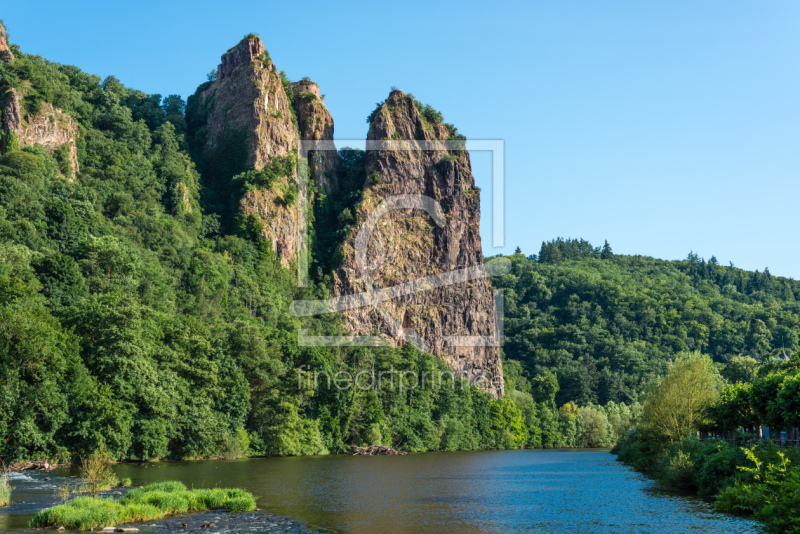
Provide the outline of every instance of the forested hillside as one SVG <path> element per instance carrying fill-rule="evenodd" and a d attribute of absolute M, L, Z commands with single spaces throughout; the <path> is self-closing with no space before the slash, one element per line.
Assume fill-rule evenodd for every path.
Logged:
<path fill-rule="evenodd" d="M 543 244 L 537 256 L 512 255 L 513 271 L 492 281 L 496 287 L 505 289 L 505 358 L 519 361 L 530 377 L 549 370 L 556 372 L 560 388 L 556 398 L 558 405 L 572 400 L 580 404 L 639 401 L 650 382 L 663 375 L 679 353 L 693 351 L 709 354 L 720 365 L 723 375 L 732 382 L 751 379 L 756 370 L 763 373 L 775 365 L 772 361 L 785 348 L 788 355 L 796 353 L 800 328 L 800 282 L 761 272 L 749 272 L 730 266 L 721 266 L 713 256 L 707 261 L 692 253 L 684 261 L 667 261 L 641 256 L 614 255 L 608 243 L 597 248 L 583 240 L 557 240 Z"/>
<path fill-rule="evenodd" d="M 491 282 L 505 291 L 505 398 L 497 398 L 457 381 L 413 387 L 410 379 L 449 369 L 443 361 L 413 348 L 298 347 L 299 327 L 317 335 L 346 334 L 340 316 L 300 319 L 289 314 L 291 300 L 328 298 L 332 272 L 342 260 L 336 253 L 354 220 L 365 179 L 365 153 L 342 148 L 335 190 L 324 196 L 309 183 L 313 198 L 310 288 L 296 288 L 296 273 L 285 266 L 250 218 L 237 221 L 230 211 L 246 193 L 273 181 L 294 179 L 279 163 L 242 173 L 214 189 L 198 154 L 197 129 L 187 124 L 183 98 L 136 92 L 112 76 L 105 79 L 28 54 L 13 45 L 0 62 L 0 106 L 4 113 L 0 163 L 0 460 L 49 459 L 65 461 L 103 449 L 114 458 L 140 459 L 346 452 L 353 446 L 380 444 L 411 451 L 554 446 L 611 445 L 628 428 L 642 393 L 681 351 L 709 352 L 732 380 L 781 349 L 797 346 L 799 288 L 796 282 L 691 259 L 677 262 L 614 255 L 608 246 L 598 251 L 582 240 L 547 243 L 537 257 L 512 256 L 513 271 Z M 25 124 L 69 132 L 68 142 L 56 147 L 18 138 L 6 119 L 11 108 Z M 394 377 L 373 387 L 341 389 L 323 378 L 315 388 L 309 380 L 316 373 Z M 289 106 L 293 88 L 282 75 Z"/>
<path fill-rule="evenodd" d="M 76 123 L 79 172 L 70 166 L 63 151 L 21 145 L 12 128 L 4 133 L 5 152 L 0 161 L 0 458 L 5 461 L 42 458 L 68 460 L 102 448 L 114 458 L 141 459 L 342 452 L 354 445 L 383 444 L 410 450 L 517 447 L 525 443 L 528 435 L 514 402 L 495 399 L 473 387 L 410 387 L 397 377 L 371 389 L 339 389 L 323 378 L 316 389 L 298 378 L 316 373 L 358 373 L 448 371 L 445 363 L 410 346 L 400 349 L 350 349 L 297 346 L 297 331 L 302 322 L 287 312 L 291 300 L 327 297 L 328 242 L 338 241 L 334 229 L 322 226 L 313 245 L 319 282 L 306 289 L 295 288 L 296 273 L 282 266 L 269 244 L 247 225 L 222 226 L 214 205 L 201 203 L 205 184 L 189 150 L 184 101 L 178 96 L 149 95 L 125 87 L 114 77 L 104 79 L 23 52 L 12 44 L 13 62 L 0 61 L 1 108 L 19 105 L 22 120 L 31 122 L 56 107 Z M 340 183 L 352 185 L 363 173 L 364 153 L 343 149 Z M 354 204 L 352 187 L 344 187 L 314 212 L 322 222 L 337 218 L 332 210 Z M 306 320 L 302 325 L 317 335 L 343 334 L 337 316 Z M 265 173 L 246 172 L 231 181 L 246 184 Z M 244 187 L 232 187 L 228 195 L 243 194 Z"/>

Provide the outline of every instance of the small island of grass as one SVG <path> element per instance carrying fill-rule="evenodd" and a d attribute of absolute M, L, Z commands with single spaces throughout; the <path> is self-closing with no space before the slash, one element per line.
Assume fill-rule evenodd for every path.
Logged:
<path fill-rule="evenodd" d="M 155 520 L 177 514 L 218 509 L 226 509 L 230 511 L 250 511 L 255 509 L 255 499 L 253 495 L 241 489 L 198 489 L 188 490 L 184 484 L 174 481 L 151 484 L 143 487 L 131 490 L 119 499 L 82 496 L 63 504 L 38 512 L 29 523 L 32 528 L 63 527 L 69 530 L 87 530 L 125 523 Z"/>

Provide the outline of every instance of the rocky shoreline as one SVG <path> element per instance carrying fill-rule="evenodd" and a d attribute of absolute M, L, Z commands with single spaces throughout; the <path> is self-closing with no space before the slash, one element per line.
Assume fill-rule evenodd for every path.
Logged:
<path fill-rule="evenodd" d="M 353 455 L 407 455 L 408 452 L 395 449 L 393 447 L 389 447 L 377 445 L 371 445 L 373 446 L 361 447 L 353 447 Z"/>
<path fill-rule="evenodd" d="M 241 534 L 246 533 L 263 534 L 290 534 L 331 533 L 336 532 L 328 529 L 311 529 L 303 521 L 289 517 L 272 514 L 261 510 L 250 512 L 229 512 L 222 510 L 209 511 L 176 516 L 158 521 L 133 524 L 128 525 L 138 528 L 140 533 L 163 534 Z"/>

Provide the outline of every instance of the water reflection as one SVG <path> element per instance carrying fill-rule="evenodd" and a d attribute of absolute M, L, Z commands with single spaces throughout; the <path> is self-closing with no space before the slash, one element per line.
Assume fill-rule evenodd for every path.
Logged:
<path fill-rule="evenodd" d="M 118 476 L 131 478 L 135 485 L 176 478 L 193 487 L 234 486 L 246 488 L 258 496 L 259 506 L 271 512 L 304 519 L 311 525 L 355 534 L 400 533 L 433 533 L 612 532 L 759 532 L 757 525 L 750 521 L 714 513 L 708 505 L 695 499 L 654 491 L 653 483 L 617 462 L 607 451 L 530 451 L 431 453 L 403 456 L 367 457 L 339 456 L 141 464 L 115 465 Z M 23 512 L 6 521 L 7 528 L 24 526 Z"/>

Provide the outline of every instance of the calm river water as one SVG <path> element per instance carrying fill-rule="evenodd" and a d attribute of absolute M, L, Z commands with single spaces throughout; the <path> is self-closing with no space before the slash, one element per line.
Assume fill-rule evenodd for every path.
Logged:
<path fill-rule="evenodd" d="M 259 506 L 269 512 L 304 519 L 309 526 L 356 534 L 405 533 L 599 533 L 760 532 L 756 522 L 714 513 L 708 505 L 696 499 L 668 494 L 657 490 L 652 482 L 621 464 L 608 451 L 562 450 L 532 450 L 441 453 L 375 457 L 335 456 L 114 465 L 118 477 L 130 477 L 134 485 L 177 479 L 192 487 L 232 486 L 245 488 L 258 496 Z M 14 500 L 25 500 L 0 512 L 0 531 L 23 529 L 32 513 L 50 501 L 53 485 L 74 472 L 16 474 Z"/>

